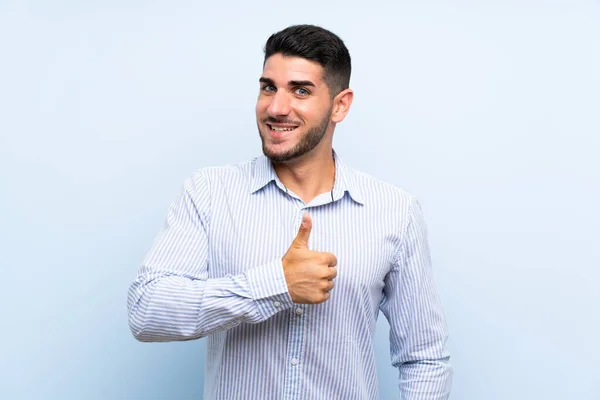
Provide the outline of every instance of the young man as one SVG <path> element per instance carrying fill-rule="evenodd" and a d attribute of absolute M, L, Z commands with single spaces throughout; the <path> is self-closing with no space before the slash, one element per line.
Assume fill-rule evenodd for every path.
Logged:
<path fill-rule="evenodd" d="M 317 26 L 303 25 L 288 28 L 271 36 L 266 44 L 256 115 L 264 156 L 245 163 L 201 169 L 186 181 L 179 197 L 171 205 L 163 231 L 158 236 L 130 289 L 128 300 L 130 328 L 139 341 L 174 341 L 207 337 L 207 357 L 204 399 L 378 399 L 378 388 L 372 343 L 379 309 L 391 323 L 390 344 L 392 364 L 399 369 L 399 388 L 404 399 L 445 399 L 449 396 L 452 372 L 446 347 L 447 329 L 433 279 L 424 222 L 418 203 L 407 193 L 346 166 L 331 147 L 335 125 L 343 120 L 352 105 L 353 93 L 349 86 L 351 66 L 349 52 L 338 36 Z"/>

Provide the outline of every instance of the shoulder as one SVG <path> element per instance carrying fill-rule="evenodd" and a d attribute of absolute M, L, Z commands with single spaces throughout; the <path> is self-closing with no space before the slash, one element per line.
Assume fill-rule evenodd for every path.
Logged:
<path fill-rule="evenodd" d="M 416 200 L 413 195 L 402 188 L 392 183 L 375 177 L 365 172 L 353 168 L 349 168 L 354 181 L 354 184 L 358 189 L 366 204 L 372 204 L 378 207 L 392 207 L 406 210 Z"/>
<path fill-rule="evenodd" d="M 240 192 L 248 190 L 251 176 L 252 168 L 255 158 L 247 161 L 217 166 L 209 166 L 198 168 L 184 180 L 181 195 L 185 198 L 206 218 L 214 212 L 213 207 L 226 203 L 228 198 L 237 196 Z"/>
<path fill-rule="evenodd" d="M 379 224 L 382 230 L 386 233 L 386 237 L 394 243 L 395 252 L 398 252 L 407 238 L 407 232 L 410 226 L 415 224 L 415 217 L 420 215 L 420 206 L 418 200 L 410 193 L 401 187 L 388 181 L 382 180 L 360 170 L 352 169 L 351 175 L 353 176 L 354 184 L 363 200 L 365 215 L 372 221 Z M 417 220 L 417 224 L 421 223 Z"/>
<path fill-rule="evenodd" d="M 252 168 L 257 159 L 257 157 L 249 160 L 216 166 L 208 166 L 199 168 L 194 171 L 191 176 L 186 179 L 185 185 L 191 187 L 195 190 L 210 190 L 220 186 L 244 186 L 248 184 L 252 174 Z"/>

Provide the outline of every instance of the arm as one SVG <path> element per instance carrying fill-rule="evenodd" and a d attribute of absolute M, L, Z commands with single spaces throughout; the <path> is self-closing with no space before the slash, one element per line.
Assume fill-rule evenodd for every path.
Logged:
<path fill-rule="evenodd" d="M 448 363 L 449 355 L 445 345 L 448 334 L 445 319 L 433 278 L 425 223 L 418 203 L 413 199 L 408 208 L 408 222 L 393 267 L 386 277 L 382 302 L 380 308 L 390 323 L 390 347 L 392 366 L 399 368 L 399 385 L 402 400 L 440 400 L 449 398 L 452 378 L 452 366 Z"/>
<path fill-rule="evenodd" d="M 258 323 L 293 305 L 284 276 L 281 258 L 263 265 L 251 267 L 241 274 L 208 279 L 208 232 L 210 221 L 210 192 L 204 177 L 198 173 L 195 178 L 186 180 L 182 192 L 170 206 L 164 227 L 158 236 L 129 289 L 128 302 L 129 324 L 134 337 L 141 341 L 171 341 L 196 339 L 218 331 L 229 329 L 243 322 Z"/>

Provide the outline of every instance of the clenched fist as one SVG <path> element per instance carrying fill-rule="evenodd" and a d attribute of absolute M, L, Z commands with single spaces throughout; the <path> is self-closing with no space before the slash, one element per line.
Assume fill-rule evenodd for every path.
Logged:
<path fill-rule="evenodd" d="M 312 220 L 309 214 L 305 213 L 298 233 L 282 260 L 285 277 L 289 292 L 293 302 L 300 304 L 312 304 L 321 303 L 329 299 L 331 291 L 334 285 L 333 280 L 337 274 L 335 267 L 338 264 L 335 255 L 327 252 L 317 252 L 309 250 L 308 246 L 308 242 L 312 226 Z"/>

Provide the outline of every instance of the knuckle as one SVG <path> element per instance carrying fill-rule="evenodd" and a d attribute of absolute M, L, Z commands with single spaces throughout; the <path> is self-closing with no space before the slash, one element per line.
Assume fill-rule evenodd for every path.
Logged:
<path fill-rule="evenodd" d="M 328 259 L 328 264 L 332 265 L 330 266 L 335 266 L 337 263 L 337 258 L 334 254 L 330 253 L 327 253 Z"/>
<path fill-rule="evenodd" d="M 324 253 L 322 253 L 319 257 L 319 263 L 327 265 L 329 262 L 329 257 Z"/>

